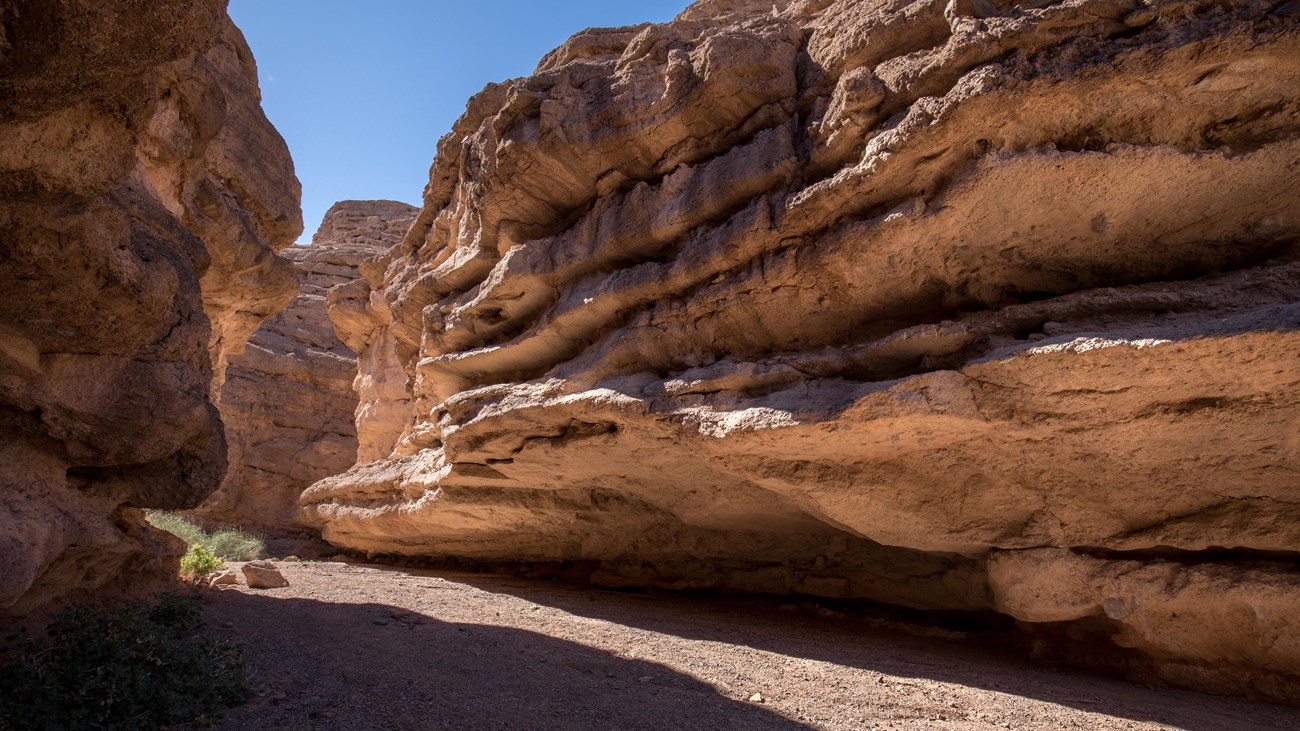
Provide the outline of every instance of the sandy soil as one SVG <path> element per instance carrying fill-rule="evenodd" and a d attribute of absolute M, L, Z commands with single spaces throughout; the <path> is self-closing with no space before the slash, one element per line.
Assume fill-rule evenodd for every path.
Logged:
<path fill-rule="evenodd" d="M 213 592 L 205 610 L 206 634 L 243 644 L 257 690 L 246 705 L 230 711 L 218 729 L 806 729 L 1188 729 L 1194 731 L 1300 728 L 1300 710 L 1178 691 L 1149 689 L 1116 680 L 1037 665 L 972 640 L 927 637 L 900 630 L 896 623 L 857 617 L 837 618 L 776 601 L 628 594 L 505 577 L 385 568 L 351 563 L 280 563 L 291 587 L 258 591 L 243 586 Z"/>

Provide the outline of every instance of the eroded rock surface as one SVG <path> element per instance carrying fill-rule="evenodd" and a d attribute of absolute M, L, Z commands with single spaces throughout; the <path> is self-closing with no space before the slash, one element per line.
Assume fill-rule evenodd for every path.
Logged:
<path fill-rule="evenodd" d="M 229 471 L 221 488 L 199 509 L 201 515 L 242 525 L 284 530 L 298 528 L 297 501 L 302 490 L 318 480 L 348 470 L 357 460 L 357 442 L 353 416 L 359 402 L 352 386 L 357 373 L 356 353 L 339 340 L 325 306 L 329 290 L 358 280 L 358 265 L 399 243 L 418 210 L 406 204 L 390 201 L 344 201 L 330 208 L 309 247 L 289 247 L 281 254 L 293 263 L 300 281 L 298 296 L 278 315 L 267 321 L 250 339 L 242 355 L 232 358 L 219 398 L 229 448 Z"/>
<path fill-rule="evenodd" d="M 334 302 L 366 379 L 382 384 L 362 399 L 360 464 L 304 493 L 303 513 L 334 544 L 375 553 L 585 565 L 598 583 L 807 593 L 928 608 L 1000 611 L 1031 625 L 1123 649 L 1152 672 L 1180 684 L 1296 698 L 1300 521 L 1300 21 L 1293 4 L 1248 0 L 1137 0 L 848 2 L 714 0 L 695 4 L 670 24 L 583 31 L 544 59 L 533 76 L 485 88 L 440 144 L 420 215 L 405 241 Z"/>
<path fill-rule="evenodd" d="M 24 614 L 66 599 L 101 592 L 128 593 L 175 577 L 177 551 L 167 538 L 146 527 L 141 508 L 192 508 L 217 487 L 225 471 L 225 445 L 219 418 L 210 398 L 228 359 L 265 317 L 284 306 L 297 288 L 290 264 L 274 255 L 300 233 L 299 189 L 287 148 L 260 109 L 255 65 L 242 36 L 226 16 L 222 0 L 170 0 L 128 4 L 65 0 L 24 2 L 0 1 L 0 356 L 0 616 Z"/>

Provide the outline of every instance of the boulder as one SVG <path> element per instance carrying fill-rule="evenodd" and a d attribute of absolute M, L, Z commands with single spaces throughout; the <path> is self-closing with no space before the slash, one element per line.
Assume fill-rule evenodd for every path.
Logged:
<path fill-rule="evenodd" d="M 242 568 L 242 572 L 249 587 L 255 589 L 271 589 L 289 586 L 289 582 L 272 561 L 254 561 L 246 564 Z"/>
<path fill-rule="evenodd" d="M 208 581 L 208 585 L 212 587 L 221 586 L 238 585 L 239 581 L 238 574 L 231 570 L 224 570 L 212 576 Z"/>

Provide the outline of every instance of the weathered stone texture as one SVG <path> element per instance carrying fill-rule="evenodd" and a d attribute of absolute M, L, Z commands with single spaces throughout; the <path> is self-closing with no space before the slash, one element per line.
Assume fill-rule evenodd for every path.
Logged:
<path fill-rule="evenodd" d="M 485 88 L 440 144 L 419 218 L 404 241 L 335 302 L 365 379 L 375 381 L 358 466 L 307 490 L 302 511 L 333 544 L 378 553 L 515 561 L 591 562 L 600 583 L 797 592 L 945 609 L 994 610 L 1131 649 L 1176 683 L 1294 696 L 1300 664 L 1296 552 L 1300 547 L 1300 24 L 1293 5 L 1252 0 L 832 1 L 698 2 L 670 24 L 583 31 L 544 59 L 533 76 Z M 1053 600 L 1030 577 L 1085 575 Z M 1216 632 L 1233 658 L 1179 635 Z M 1148 607 L 1108 613 L 1113 599 Z"/>
<path fill-rule="evenodd" d="M 0 1 L 0 380 L 0 615 L 19 615 L 71 597 L 102 591 L 124 593 L 175 576 L 175 547 L 145 526 L 140 508 L 192 508 L 216 487 L 225 471 L 225 446 L 219 419 L 209 396 L 229 357 L 264 318 L 291 299 L 295 283 L 289 263 L 274 255 L 301 231 L 297 181 L 285 144 L 261 112 L 252 55 L 219 0 L 104 3 L 75 0 L 31 2 Z"/>
<path fill-rule="evenodd" d="M 325 307 L 329 289 L 358 280 L 358 265 L 399 243 L 418 209 L 393 201 L 344 201 L 330 208 L 310 246 L 287 248 L 281 255 L 293 262 L 300 281 L 299 294 L 283 312 L 267 321 L 251 338 L 243 354 L 232 358 L 219 398 L 228 443 L 230 468 L 222 487 L 198 511 L 200 515 L 243 525 L 282 530 L 299 528 L 296 502 L 303 489 L 320 479 L 348 470 L 357 460 L 357 442 L 353 419 L 359 403 L 352 384 L 357 372 L 356 353 L 339 340 Z"/>

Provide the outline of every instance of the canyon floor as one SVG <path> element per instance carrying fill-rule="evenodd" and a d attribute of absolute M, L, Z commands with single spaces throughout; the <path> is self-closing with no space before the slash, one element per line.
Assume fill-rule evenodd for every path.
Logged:
<path fill-rule="evenodd" d="M 242 586 L 213 591 L 206 597 L 205 634 L 243 645 L 255 687 L 248 703 L 227 713 L 217 729 L 834 729 L 1186 729 L 1194 731 L 1300 728 L 1300 711 L 1285 707 L 1138 685 L 1028 661 L 988 640 L 872 615 L 764 599 L 729 599 L 617 592 L 500 576 L 394 568 L 338 562 L 280 563 L 290 587 L 258 591 Z"/>

